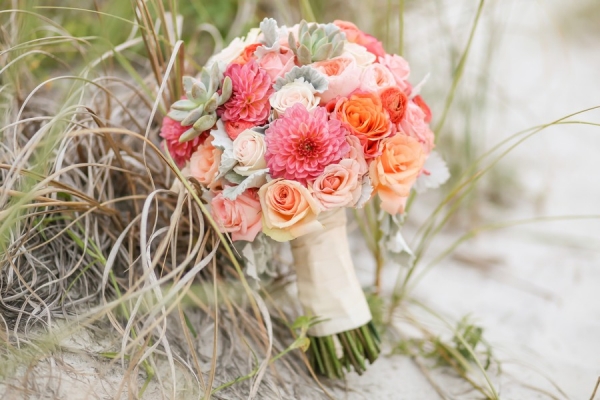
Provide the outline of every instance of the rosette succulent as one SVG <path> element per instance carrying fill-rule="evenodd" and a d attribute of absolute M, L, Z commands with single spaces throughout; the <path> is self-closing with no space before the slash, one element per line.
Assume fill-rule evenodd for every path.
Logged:
<path fill-rule="evenodd" d="M 298 36 L 298 42 L 291 31 L 288 38 L 290 49 L 294 52 L 300 64 L 304 65 L 336 57 L 342 54 L 343 50 L 345 35 L 335 24 L 318 24 L 314 23 L 310 24 L 303 20 L 299 25 Z"/>
<path fill-rule="evenodd" d="M 213 127 L 217 120 L 216 109 L 228 100 L 232 93 L 232 83 L 229 77 L 222 79 L 222 75 L 219 71 L 218 65 L 214 63 L 210 70 L 203 68 L 198 79 L 188 76 L 183 76 L 183 82 L 186 98 L 177 101 L 171 105 L 171 110 L 167 115 L 172 119 L 180 122 L 183 127 L 191 126 L 181 136 L 179 140 L 182 143 L 189 141 L 197 137 L 202 133 Z M 222 90 L 219 94 L 219 88 Z"/>

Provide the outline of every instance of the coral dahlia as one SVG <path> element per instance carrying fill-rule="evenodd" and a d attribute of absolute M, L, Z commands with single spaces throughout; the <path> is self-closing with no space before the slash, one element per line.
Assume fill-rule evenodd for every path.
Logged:
<path fill-rule="evenodd" d="M 270 109 L 269 101 L 269 97 L 273 91 L 271 78 L 267 72 L 259 67 L 258 63 L 254 60 L 250 60 L 245 65 L 235 64 L 230 64 L 224 73 L 224 76 L 229 76 L 232 82 L 232 94 L 229 100 L 224 104 L 221 116 L 224 122 L 230 121 L 234 122 L 243 121 L 257 125 L 262 125 L 267 121 Z"/>
<path fill-rule="evenodd" d="M 181 167 L 189 160 L 192 154 L 202 142 L 206 139 L 207 135 L 203 134 L 189 141 L 183 143 L 179 143 L 179 139 L 184 132 L 191 128 L 191 126 L 182 126 L 180 122 L 174 120 L 169 117 L 164 117 L 163 119 L 160 136 L 165 140 L 169 152 L 178 166 Z"/>
<path fill-rule="evenodd" d="M 338 162 L 350 149 L 345 137 L 348 133 L 340 121 L 328 119 L 328 114 L 325 108 L 319 106 L 311 113 L 301 104 L 297 103 L 286 110 L 283 116 L 271 123 L 265 134 L 267 149 L 265 156 L 270 173 L 273 178 L 282 178 L 299 181 L 304 184 L 320 175 L 328 165 Z"/>

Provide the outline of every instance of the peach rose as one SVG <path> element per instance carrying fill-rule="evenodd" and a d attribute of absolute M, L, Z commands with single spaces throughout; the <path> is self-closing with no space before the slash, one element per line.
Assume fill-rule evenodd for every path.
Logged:
<path fill-rule="evenodd" d="M 359 87 L 361 70 L 353 58 L 345 57 L 336 57 L 331 59 L 314 63 L 313 67 L 327 76 L 328 82 L 328 87 L 326 91 L 321 94 L 321 104 L 324 104 L 339 96 L 346 96 Z"/>
<path fill-rule="evenodd" d="M 189 165 L 190 171 L 190 175 L 194 178 L 201 184 L 211 189 L 216 187 L 219 184 L 213 179 L 216 177 L 221 158 L 222 151 L 216 148 L 212 145 L 213 137 L 209 136 L 203 143 L 199 145 L 195 152 L 192 154 Z"/>
<path fill-rule="evenodd" d="M 383 107 L 380 97 L 377 93 L 356 93 L 347 98 L 343 98 L 339 99 L 335 106 L 334 115 L 337 119 L 346 124 L 351 131 L 358 136 L 363 136 L 369 140 L 379 140 L 392 134 L 392 125 L 386 112 Z"/>
<path fill-rule="evenodd" d="M 358 44 L 363 46 L 370 52 L 377 56 L 381 56 L 385 55 L 385 51 L 381 42 L 377 40 L 374 36 L 368 34 L 362 31 L 354 24 L 350 22 L 338 20 L 335 20 L 333 23 L 343 32 L 346 34 L 346 38 L 349 42 Z"/>
<path fill-rule="evenodd" d="M 379 92 L 380 97 L 384 108 L 388 113 L 389 116 L 392 123 L 397 124 L 401 122 L 405 114 L 408 104 L 408 99 L 406 95 L 400 88 L 396 87 L 390 87 Z"/>
<path fill-rule="evenodd" d="M 260 169 L 265 169 L 267 165 L 264 157 L 266 150 L 264 135 L 251 130 L 244 130 L 233 142 L 233 150 L 235 159 L 238 161 L 238 165 L 233 170 L 240 175 L 247 176 Z"/>
<path fill-rule="evenodd" d="M 275 240 L 280 242 L 288 241 L 300 236 L 322 229 L 322 225 L 317 219 L 320 209 L 318 202 L 312 197 L 307 188 L 295 181 L 276 179 L 262 186 L 259 190 L 259 195 L 263 217 L 263 232 Z"/>
<path fill-rule="evenodd" d="M 373 186 L 381 200 L 381 208 L 392 215 L 404 212 L 404 208 L 412 187 L 423 167 L 426 157 L 422 147 L 416 139 L 401 134 L 382 140 L 382 154 L 373 160 L 370 165 L 370 176 Z"/>
<path fill-rule="evenodd" d="M 227 232 L 231 233 L 232 241 L 242 240 L 249 241 L 253 241 L 256 236 L 262 229 L 262 215 L 260 202 L 257 193 L 256 189 L 248 189 L 234 200 L 226 199 L 220 191 L 211 201 L 211 213 L 213 218 L 223 233 Z"/>
<path fill-rule="evenodd" d="M 404 118 L 403 119 L 398 126 L 402 133 L 418 140 L 427 154 L 431 152 L 434 147 L 434 143 L 435 137 L 429 126 L 426 122 L 426 116 L 422 109 L 417 104 L 412 101 L 408 102 L 408 103 Z"/>
<path fill-rule="evenodd" d="M 331 164 L 327 166 L 322 174 L 316 178 L 312 185 L 313 196 L 321 205 L 323 210 L 327 210 L 340 207 L 353 206 L 360 198 L 362 190 L 360 176 L 360 166 L 357 161 L 350 159 L 343 159 L 337 164 Z"/>
<path fill-rule="evenodd" d="M 361 91 L 370 92 L 375 92 L 392 86 L 396 86 L 396 82 L 392 72 L 383 65 L 375 63 L 364 69 L 359 80 L 361 81 L 360 88 Z"/>
<path fill-rule="evenodd" d="M 368 172 L 368 165 L 365 159 L 364 151 L 363 146 L 358 137 L 351 135 L 347 135 L 345 139 L 350 146 L 348 153 L 343 157 L 354 160 L 359 164 L 359 174 L 361 177 Z"/>
<path fill-rule="evenodd" d="M 395 79 L 396 83 L 400 89 L 406 92 L 409 88 L 410 84 L 408 80 L 410 73 L 410 68 L 408 63 L 402 56 L 386 54 L 378 59 L 379 63 L 387 68 L 391 72 Z"/>
<path fill-rule="evenodd" d="M 267 52 L 259 61 L 259 66 L 267 72 L 273 82 L 279 77 L 283 76 L 294 67 L 294 55 L 292 51 L 286 48 L 281 48 L 278 52 Z"/>

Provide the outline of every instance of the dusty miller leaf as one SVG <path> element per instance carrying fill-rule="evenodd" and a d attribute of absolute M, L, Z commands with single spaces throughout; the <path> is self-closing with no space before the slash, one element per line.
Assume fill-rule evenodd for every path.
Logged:
<path fill-rule="evenodd" d="M 234 168 L 237 163 L 237 161 L 234 156 L 233 149 L 233 142 L 224 130 L 224 126 L 221 120 L 217 120 L 217 129 L 210 132 L 210 133 L 213 138 L 212 144 L 213 146 L 222 150 L 222 153 L 217 175 L 214 180 L 217 180 L 223 178 Z"/>
<path fill-rule="evenodd" d="M 257 188 L 261 186 L 266 183 L 266 176 L 268 172 L 268 169 L 262 169 L 257 171 L 250 175 L 245 179 L 238 185 L 225 188 L 222 193 L 225 198 L 232 200 L 234 200 L 245 191 L 250 188 Z"/>
<path fill-rule="evenodd" d="M 316 92 L 323 93 L 328 87 L 328 81 L 325 75 L 314 68 L 306 65 L 301 67 L 295 66 L 283 77 L 277 78 L 276 83 L 272 86 L 276 90 L 280 90 L 285 85 L 293 82 L 301 78 L 306 82 L 311 84 Z"/>

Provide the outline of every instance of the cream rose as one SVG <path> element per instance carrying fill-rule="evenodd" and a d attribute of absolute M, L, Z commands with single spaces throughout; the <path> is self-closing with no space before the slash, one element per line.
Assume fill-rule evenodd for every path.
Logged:
<path fill-rule="evenodd" d="M 396 86 L 396 81 L 391 71 L 386 67 L 380 64 L 376 63 L 364 69 L 360 78 L 361 83 L 360 88 L 362 91 L 371 92 L 377 92 L 388 87 Z"/>
<path fill-rule="evenodd" d="M 317 219 L 320 209 L 318 202 L 312 197 L 307 188 L 295 181 L 276 179 L 262 186 L 259 190 L 259 197 L 263 214 L 262 221 L 264 233 L 277 241 L 284 242 L 309 233 L 316 232 L 324 227 Z"/>
<path fill-rule="evenodd" d="M 195 152 L 191 156 L 189 166 L 190 175 L 194 178 L 201 184 L 211 189 L 216 187 L 219 184 L 213 179 L 216 177 L 221 158 L 222 151 L 212 145 L 213 137 L 209 136 L 203 143 L 199 145 Z"/>
<path fill-rule="evenodd" d="M 401 134 L 397 134 L 382 141 L 382 153 L 371 162 L 369 175 L 375 189 L 381 200 L 381 208 L 392 215 L 403 213 L 412 186 L 416 180 L 423 167 L 426 156 L 420 143 L 414 138 Z"/>
<path fill-rule="evenodd" d="M 233 148 L 234 158 L 238 161 L 238 165 L 234 167 L 234 171 L 240 175 L 245 176 L 251 175 L 255 171 L 266 168 L 267 166 L 264 156 L 265 155 L 266 147 L 264 139 L 264 135 L 249 129 L 247 129 L 240 133 L 233 142 Z"/>
<path fill-rule="evenodd" d="M 360 198 L 362 189 L 360 177 L 360 166 L 357 161 L 350 159 L 343 159 L 337 164 L 331 164 L 327 166 L 322 174 L 316 178 L 312 185 L 313 196 L 321 205 L 324 210 L 342 207 L 353 206 Z"/>
<path fill-rule="evenodd" d="M 276 117 L 282 115 L 285 111 L 296 103 L 300 103 L 304 105 L 308 111 L 310 111 L 316 108 L 320 102 L 320 97 L 315 95 L 313 86 L 309 83 L 304 81 L 304 79 L 297 79 L 296 81 L 286 84 L 279 90 L 272 94 L 269 100 L 271 106 L 275 111 Z"/>
<path fill-rule="evenodd" d="M 328 82 L 328 87 L 326 91 L 321 94 L 321 102 L 324 104 L 338 96 L 347 96 L 360 86 L 360 82 L 359 78 L 361 73 L 361 69 L 357 64 L 354 58 L 341 56 L 327 60 L 314 63 L 313 67 L 327 76 Z"/>
<path fill-rule="evenodd" d="M 254 28 L 250 30 L 245 38 L 236 38 L 226 47 L 219 52 L 210 57 L 206 63 L 206 68 L 210 69 L 210 68 L 216 61 L 220 65 L 228 65 L 239 56 L 240 56 L 245 48 L 250 44 L 257 42 L 257 39 L 260 32 L 260 28 Z"/>
<path fill-rule="evenodd" d="M 356 62 L 358 66 L 364 68 L 374 63 L 377 57 L 363 46 L 355 43 L 348 42 L 344 44 L 344 52 L 342 53 L 342 57 L 348 57 L 353 58 Z"/>

